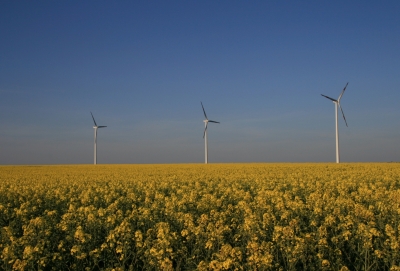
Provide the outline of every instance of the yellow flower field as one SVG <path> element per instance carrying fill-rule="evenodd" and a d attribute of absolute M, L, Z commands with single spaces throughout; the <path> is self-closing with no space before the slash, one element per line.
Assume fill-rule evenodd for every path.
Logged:
<path fill-rule="evenodd" d="M 0 166 L 0 270 L 400 270 L 400 163 L 352 163 L 348 164 L 282 164 L 102 165 L 24 166 Z"/>

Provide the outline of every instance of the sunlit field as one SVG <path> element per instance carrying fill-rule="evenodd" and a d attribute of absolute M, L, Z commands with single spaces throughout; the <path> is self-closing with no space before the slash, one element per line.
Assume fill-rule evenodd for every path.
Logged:
<path fill-rule="evenodd" d="M 118 165 L 24 166 L 0 166 L 0 270 L 400 270 L 400 163 L 355 164 L 294 164 Z"/>

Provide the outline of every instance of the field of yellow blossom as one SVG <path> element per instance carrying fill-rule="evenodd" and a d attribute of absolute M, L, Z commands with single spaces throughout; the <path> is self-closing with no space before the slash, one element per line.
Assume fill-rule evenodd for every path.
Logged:
<path fill-rule="evenodd" d="M 322 164 L 264 164 L 96 165 L 30 166 L 0 166 L 0 270 L 366 270 L 400 270 L 400 163 L 372 163 Z"/>

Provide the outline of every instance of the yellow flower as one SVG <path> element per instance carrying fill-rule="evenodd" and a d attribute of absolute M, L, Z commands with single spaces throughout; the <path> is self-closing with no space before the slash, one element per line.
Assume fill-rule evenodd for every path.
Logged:
<path fill-rule="evenodd" d="M 330 262 L 328 260 L 324 259 L 323 261 L 322 259 L 322 267 L 324 267 L 325 268 L 330 266 Z"/>

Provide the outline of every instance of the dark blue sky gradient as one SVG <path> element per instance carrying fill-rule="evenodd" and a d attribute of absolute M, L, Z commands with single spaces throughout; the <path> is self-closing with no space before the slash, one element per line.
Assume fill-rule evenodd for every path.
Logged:
<path fill-rule="evenodd" d="M 98 124 L 109 126 L 98 131 L 98 163 L 188 163 L 204 161 L 203 116 L 200 101 L 204 104 L 208 117 L 222 123 L 209 126 L 209 162 L 335 162 L 334 105 L 319 94 L 337 98 L 348 81 L 349 85 L 342 99 L 342 105 L 349 127 L 340 119 L 341 160 L 345 162 L 362 161 L 400 161 L 400 49 L 400 1 L 375 2 L 355 1 L 250 1 L 0 1 L 0 164 L 59 164 L 93 163 L 93 124 L 90 114 L 92 110 Z"/>

